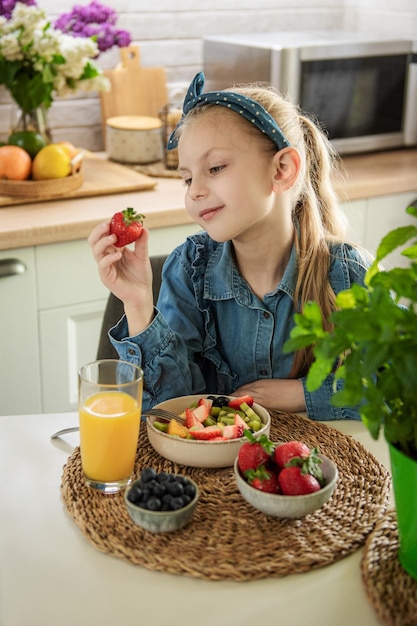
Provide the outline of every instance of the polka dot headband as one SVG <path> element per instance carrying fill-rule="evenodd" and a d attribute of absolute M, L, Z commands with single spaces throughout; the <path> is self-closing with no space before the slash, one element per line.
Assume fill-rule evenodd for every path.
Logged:
<path fill-rule="evenodd" d="M 194 78 L 189 88 L 183 104 L 183 115 L 169 139 L 167 146 L 168 150 L 176 148 L 178 144 L 178 139 L 176 135 L 176 131 L 181 125 L 185 117 L 190 110 L 196 107 L 210 103 L 211 104 L 223 106 L 241 115 L 272 140 L 277 146 L 279 150 L 290 145 L 273 117 L 257 102 L 246 96 L 230 91 L 220 91 L 203 93 L 205 78 L 204 73 L 199 72 Z"/>

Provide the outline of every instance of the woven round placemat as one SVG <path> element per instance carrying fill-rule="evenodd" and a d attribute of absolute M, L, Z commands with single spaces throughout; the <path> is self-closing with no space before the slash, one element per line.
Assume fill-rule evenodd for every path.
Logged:
<path fill-rule="evenodd" d="M 368 598 L 374 607 L 377 614 L 384 624 L 391 626 L 417 626 L 417 580 L 413 579 L 402 567 L 398 559 L 398 533 L 396 515 L 395 511 L 391 511 L 386 514 L 376 523 L 375 527 L 366 540 L 361 562 L 362 577 Z"/>
<path fill-rule="evenodd" d="M 85 536 L 97 549 L 148 569 L 212 580 L 224 579 L 242 581 L 299 573 L 327 565 L 344 557 L 362 546 L 377 521 L 387 510 L 391 482 L 389 472 L 358 442 L 334 429 L 293 414 L 271 411 L 272 422 L 270 438 L 275 441 L 301 440 L 311 447 L 318 446 L 321 452 L 336 462 L 339 472 L 339 479 L 333 497 L 319 510 L 299 520 L 283 520 L 267 516 L 251 507 L 241 496 L 235 483 L 233 469 L 209 470 L 181 466 L 166 460 L 154 451 L 147 438 L 146 428 L 141 429 L 136 464 L 136 475 L 144 466 L 152 466 L 158 471 L 173 471 L 188 475 L 198 483 L 201 493 L 196 513 L 188 526 L 171 534 L 153 534 L 133 524 L 125 508 L 122 494 L 103 495 L 86 486 L 82 474 L 79 448 L 75 449 L 64 467 L 61 488 L 62 497 L 70 514 Z"/>

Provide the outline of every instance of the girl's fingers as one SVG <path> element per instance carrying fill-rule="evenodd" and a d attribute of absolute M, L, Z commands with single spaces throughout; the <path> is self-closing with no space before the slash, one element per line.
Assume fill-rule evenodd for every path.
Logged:
<path fill-rule="evenodd" d="M 120 251 L 120 249 L 115 247 L 114 245 L 117 239 L 116 235 L 104 235 L 100 238 L 96 239 L 92 237 L 90 244 L 92 248 L 93 255 L 97 263 L 105 256 L 111 254 L 112 255 L 116 252 Z"/>
<path fill-rule="evenodd" d="M 103 236 L 108 235 L 110 226 L 109 223 L 101 223 L 94 228 L 89 235 L 87 240 L 92 249 L 94 246 Z"/>

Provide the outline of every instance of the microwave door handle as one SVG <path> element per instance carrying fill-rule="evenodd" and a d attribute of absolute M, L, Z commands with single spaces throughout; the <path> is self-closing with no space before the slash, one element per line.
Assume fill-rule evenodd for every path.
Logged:
<path fill-rule="evenodd" d="M 404 138 L 404 144 L 407 146 L 412 146 L 417 145 L 417 117 L 416 113 L 417 101 L 417 52 L 413 52 L 411 55 L 411 60 L 408 68 L 407 77 L 407 83 L 405 109 Z"/>

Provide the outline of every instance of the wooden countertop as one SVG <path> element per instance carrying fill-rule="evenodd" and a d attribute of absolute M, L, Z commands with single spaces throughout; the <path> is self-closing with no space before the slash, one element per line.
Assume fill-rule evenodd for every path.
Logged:
<path fill-rule="evenodd" d="M 4 206 L 0 208 L 0 250 L 10 249 L 86 238 L 97 223 L 108 220 L 115 211 L 131 206 L 145 214 L 147 228 L 154 229 L 192 223 L 184 207 L 184 187 L 181 179 L 171 178 L 158 178 L 155 189 L 92 197 L 63 199 L 16 205 Z M 387 152 L 346 157 L 343 161 L 345 172 L 344 179 L 337 181 L 336 188 L 341 200 L 346 201 L 406 192 L 417 191 L 417 150 L 399 150 Z"/>

